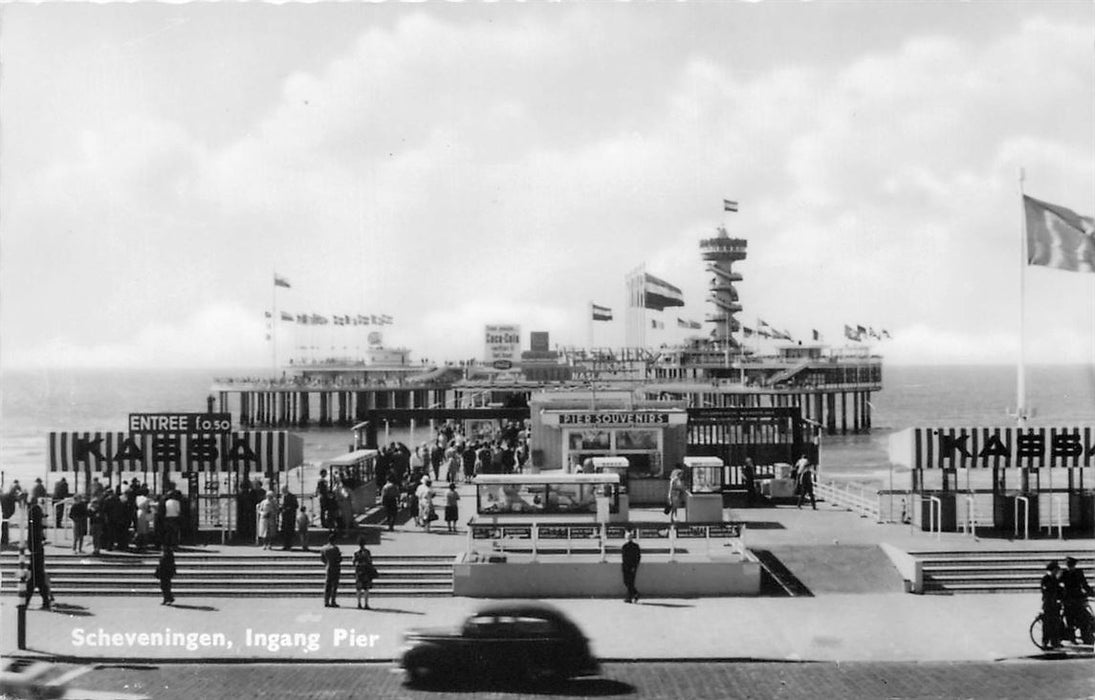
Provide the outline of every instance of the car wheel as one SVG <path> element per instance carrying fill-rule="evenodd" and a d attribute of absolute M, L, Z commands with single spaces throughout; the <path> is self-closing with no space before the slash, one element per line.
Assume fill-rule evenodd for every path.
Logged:
<path fill-rule="evenodd" d="M 405 669 L 407 685 L 419 685 L 425 681 L 429 674 L 429 668 L 420 664 L 409 664 Z"/>

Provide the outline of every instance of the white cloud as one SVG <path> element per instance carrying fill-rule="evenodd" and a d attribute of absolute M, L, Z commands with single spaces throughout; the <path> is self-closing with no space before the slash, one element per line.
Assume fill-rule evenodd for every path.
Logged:
<path fill-rule="evenodd" d="M 278 303 L 293 313 L 389 313 L 397 318 L 387 337 L 434 358 L 477 356 L 483 323 L 513 321 L 565 343 L 586 343 L 588 301 L 611 305 L 623 318 L 623 274 L 642 262 L 686 291 L 685 319 L 703 317 L 705 275 L 696 244 L 715 230 L 722 196 L 740 200 L 741 212 L 726 219 L 732 234 L 750 240 L 741 292 L 746 326 L 759 316 L 804 338 L 816 327 L 832 340 L 847 323 L 871 323 L 900 334 L 885 351 L 896 361 L 998 361 L 1015 342 L 1016 168 L 1027 166 L 1031 191 L 1084 210 L 1095 187 L 1090 111 L 1059 106 L 1092 97 L 1090 30 L 1039 19 L 983 41 L 923 34 L 841 63 L 784 65 L 774 54 L 765 69 L 741 70 L 733 53 L 676 52 L 641 57 L 613 40 L 620 26 L 583 7 L 556 21 L 453 22 L 416 8 L 391 26 L 367 28 L 345 54 L 321 70 L 288 69 L 277 101 L 235 142 L 214 145 L 189 125 L 144 112 L 97 119 L 75 132 L 73 153 L 23 165 L 27 176 L 5 186 L 4 362 L 38 362 L 223 364 L 223 353 L 265 364 L 266 349 L 253 324 L 270 305 L 269 272 L 275 268 L 294 282 Z M 1065 275 L 1033 283 L 1027 301 L 1037 312 L 1033 353 L 1039 360 L 1088 361 L 1092 355 L 1089 311 L 1052 302 L 1063 293 L 1083 300 L 1082 282 Z M 620 321 L 597 326 L 598 342 L 623 342 Z M 17 135 L 48 142 L 28 124 Z"/>

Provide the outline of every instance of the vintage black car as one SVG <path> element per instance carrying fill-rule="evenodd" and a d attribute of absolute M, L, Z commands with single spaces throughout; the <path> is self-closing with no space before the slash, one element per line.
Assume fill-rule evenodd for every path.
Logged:
<path fill-rule="evenodd" d="M 427 679 L 436 680 L 477 678 L 506 679 L 532 682 L 551 681 L 599 673 L 599 664 L 591 653 L 589 642 L 576 625 L 557 609 L 544 603 L 520 601 L 492 603 L 482 606 L 458 628 L 410 629 L 404 635 L 404 644 L 398 662 L 405 672 L 408 683 L 416 683 Z"/>

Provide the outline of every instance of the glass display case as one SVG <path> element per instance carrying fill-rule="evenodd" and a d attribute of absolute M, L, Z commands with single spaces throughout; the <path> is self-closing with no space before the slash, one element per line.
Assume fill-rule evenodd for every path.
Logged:
<path fill-rule="evenodd" d="M 724 465 L 721 459 L 714 457 L 686 457 L 684 461 L 685 467 L 685 479 L 688 491 L 694 494 L 721 493 L 724 482 Z"/>
<path fill-rule="evenodd" d="M 574 515 L 579 514 L 598 515 L 598 501 L 607 500 L 610 514 L 618 512 L 620 491 L 618 474 L 575 474 L 553 475 L 532 474 L 522 475 L 480 475 L 476 480 L 477 512 L 481 515 L 491 516 L 504 515 Z"/>

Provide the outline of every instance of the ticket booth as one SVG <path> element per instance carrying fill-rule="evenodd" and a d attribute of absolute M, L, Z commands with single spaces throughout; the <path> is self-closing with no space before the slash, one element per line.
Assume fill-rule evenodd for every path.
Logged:
<path fill-rule="evenodd" d="M 590 459 L 595 474 L 617 474 L 619 478 L 618 492 L 619 496 L 618 513 L 612 513 L 608 520 L 613 521 L 627 521 L 629 514 L 629 482 L 628 477 L 629 463 L 626 457 L 618 456 L 614 457 L 594 457 Z"/>
<path fill-rule="evenodd" d="M 723 502 L 722 491 L 724 480 L 724 463 L 720 458 L 709 456 L 701 457 L 685 457 L 683 461 L 686 487 L 686 522 L 721 522 L 723 518 Z"/>

